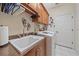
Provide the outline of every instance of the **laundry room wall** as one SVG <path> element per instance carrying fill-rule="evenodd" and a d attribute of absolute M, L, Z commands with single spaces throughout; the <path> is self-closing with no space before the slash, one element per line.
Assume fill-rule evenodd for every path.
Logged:
<path fill-rule="evenodd" d="M 13 15 L 7 14 L 3 12 L 0 11 L 0 25 L 7 25 L 9 29 L 9 35 L 11 35 L 22 34 L 23 33 L 23 29 L 22 18 L 25 18 L 27 21 L 31 26 L 29 30 L 28 29 L 28 32 L 26 28 L 25 33 L 32 32 L 34 32 L 35 24 L 36 23 L 32 22 L 32 18 L 30 16 L 32 15 L 29 15 L 29 14 L 25 12 L 21 14 L 17 15 Z"/>

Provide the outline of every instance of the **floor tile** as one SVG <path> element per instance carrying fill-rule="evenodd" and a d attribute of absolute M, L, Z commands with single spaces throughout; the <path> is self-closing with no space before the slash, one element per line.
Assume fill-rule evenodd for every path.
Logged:
<path fill-rule="evenodd" d="M 68 48 L 56 45 L 55 54 L 57 56 L 78 56 L 78 54 L 75 50 Z"/>

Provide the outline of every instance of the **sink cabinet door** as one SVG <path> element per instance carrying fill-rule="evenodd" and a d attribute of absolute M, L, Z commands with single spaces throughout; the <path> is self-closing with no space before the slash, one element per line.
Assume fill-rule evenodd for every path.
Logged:
<path fill-rule="evenodd" d="M 37 44 L 37 45 L 26 54 L 24 55 L 27 56 L 45 56 L 46 54 L 45 55 L 46 51 L 45 48 L 46 50 L 45 45 L 45 40 L 44 39 L 38 43 Z"/>
<path fill-rule="evenodd" d="M 36 56 L 45 56 L 45 50 L 46 52 L 45 47 L 45 41 L 43 39 L 36 47 L 36 51 L 35 49 L 36 53 L 35 52 Z"/>
<path fill-rule="evenodd" d="M 27 56 L 35 56 L 35 48 L 31 49 L 27 54 L 24 55 Z"/>

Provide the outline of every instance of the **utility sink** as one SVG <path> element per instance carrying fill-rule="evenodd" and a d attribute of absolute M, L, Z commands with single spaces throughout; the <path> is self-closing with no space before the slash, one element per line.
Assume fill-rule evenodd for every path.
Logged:
<path fill-rule="evenodd" d="M 34 35 L 30 35 L 25 37 L 14 39 L 13 39 L 9 41 L 14 47 L 14 49 L 15 47 L 17 51 L 18 49 L 18 52 L 22 55 L 23 55 L 28 52 L 29 48 L 30 49 L 37 43 L 41 40 L 45 38 L 43 37 Z"/>

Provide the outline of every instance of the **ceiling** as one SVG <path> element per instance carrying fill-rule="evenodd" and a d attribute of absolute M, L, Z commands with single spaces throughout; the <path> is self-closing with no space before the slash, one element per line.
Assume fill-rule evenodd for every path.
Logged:
<path fill-rule="evenodd" d="M 44 5 L 48 12 L 49 12 L 49 10 L 54 8 L 63 4 L 64 3 L 44 3 Z"/>
<path fill-rule="evenodd" d="M 51 8 L 55 7 L 55 3 L 44 3 L 44 6 L 49 9 L 53 9 Z"/>

